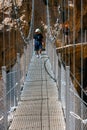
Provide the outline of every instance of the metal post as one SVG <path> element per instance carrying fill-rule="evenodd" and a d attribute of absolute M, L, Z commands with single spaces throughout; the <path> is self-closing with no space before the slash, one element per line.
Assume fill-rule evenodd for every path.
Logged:
<path fill-rule="evenodd" d="M 61 57 L 60 59 L 61 55 L 59 52 L 58 57 L 58 80 L 59 92 L 59 99 L 61 102 Z"/>
<path fill-rule="evenodd" d="M 66 66 L 66 130 L 70 130 L 69 125 L 70 121 L 69 123 L 69 107 L 70 103 L 69 100 L 70 98 L 69 91 L 70 93 L 69 88 L 70 74 L 70 67 L 68 66 Z"/>
<path fill-rule="evenodd" d="M 20 74 L 20 55 L 21 54 L 17 53 L 17 74 L 18 86 L 17 90 L 18 94 L 17 92 L 18 96 L 18 101 L 20 101 L 20 77 L 21 79 Z"/>
<path fill-rule="evenodd" d="M 26 46 L 24 46 L 24 82 L 26 78 Z"/>
<path fill-rule="evenodd" d="M 8 124 L 7 118 L 8 120 L 7 115 L 7 104 L 6 91 L 7 82 L 6 71 L 6 66 L 3 66 L 2 69 L 2 81 L 3 89 L 3 93 L 4 107 L 4 129 L 7 130 Z"/>

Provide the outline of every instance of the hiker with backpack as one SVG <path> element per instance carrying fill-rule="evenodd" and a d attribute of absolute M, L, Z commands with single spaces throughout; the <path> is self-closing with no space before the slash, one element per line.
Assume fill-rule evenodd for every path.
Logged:
<path fill-rule="evenodd" d="M 35 31 L 35 33 L 33 39 L 34 39 L 33 44 L 34 42 L 34 47 L 35 53 L 38 58 L 40 57 L 41 58 L 42 47 L 43 37 L 43 36 L 40 29 L 38 27 Z"/>

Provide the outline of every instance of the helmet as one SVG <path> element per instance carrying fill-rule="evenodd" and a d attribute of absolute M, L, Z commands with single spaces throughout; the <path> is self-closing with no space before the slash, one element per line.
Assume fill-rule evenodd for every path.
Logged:
<path fill-rule="evenodd" d="M 68 27 L 68 24 L 65 24 L 65 27 Z"/>
<path fill-rule="evenodd" d="M 34 31 L 37 32 L 41 32 L 39 28 L 38 28 Z"/>

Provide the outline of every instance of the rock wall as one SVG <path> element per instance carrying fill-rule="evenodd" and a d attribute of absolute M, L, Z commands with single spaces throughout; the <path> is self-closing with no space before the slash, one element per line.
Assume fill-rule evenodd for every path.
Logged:
<path fill-rule="evenodd" d="M 17 24 L 16 19 L 18 17 L 20 20 L 21 27 L 23 32 L 25 36 L 26 37 L 27 37 L 29 30 L 29 24 L 31 17 L 31 1 L 19 0 L 17 1 L 18 15 L 18 16 L 16 16 L 13 9 L 14 7 L 12 1 L 12 0 L 8 1 L 10 0 L 5 0 L 4 3 L 0 0 L 0 24 L 1 22 L 0 27 L 0 54 L 1 52 L 0 57 L 0 74 L 1 72 L 1 66 L 6 65 L 7 69 L 8 72 L 10 68 L 14 65 L 16 61 L 17 53 L 18 51 L 21 55 L 23 52 L 23 50 L 24 42 L 21 37 Z"/>

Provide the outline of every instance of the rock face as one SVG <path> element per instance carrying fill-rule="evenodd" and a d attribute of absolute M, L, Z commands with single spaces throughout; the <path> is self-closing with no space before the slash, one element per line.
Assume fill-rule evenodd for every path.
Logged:
<path fill-rule="evenodd" d="M 22 0 L 18 0 L 15 6 L 14 7 L 14 2 L 13 4 L 12 0 L 5 0 L 3 4 L 3 2 L 4 1 L 0 0 L 0 24 L 1 22 L 0 27 L 0 54 L 1 52 L 0 57 L 0 72 L 1 70 L 1 66 L 6 65 L 7 69 L 8 72 L 10 67 L 11 68 L 14 64 L 16 60 L 17 54 L 18 51 L 21 55 L 23 51 L 23 49 L 24 43 L 21 37 L 18 26 L 17 21 L 16 19 L 20 19 L 20 27 L 22 31 L 23 32 L 25 37 L 27 37 L 29 28 L 29 24 L 31 16 L 31 1 L 26 2 Z M 15 9 L 17 12 L 17 14 L 15 14 Z"/>
<path fill-rule="evenodd" d="M 72 0 L 68 1 L 70 0 L 65 0 L 67 1 L 63 0 L 59 0 L 59 4 L 61 7 L 61 11 L 63 22 L 63 24 L 68 23 L 71 31 L 71 43 L 73 40 L 73 31 L 75 34 L 75 38 L 76 42 L 81 42 L 81 37 L 80 39 L 81 35 L 81 28 L 83 32 L 82 31 L 83 35 L 83 42 L 84 40 L 85 32 L 87 29 L 87 23 L 86 25 L 87 19 L 87 2 L 86 0 L 82 0 L 82 4 L 81 1 L 75 0 L 74 0 L 74 4 Z M 62 1 L 62 5 L 61 2 L 61 1 Z"/>

